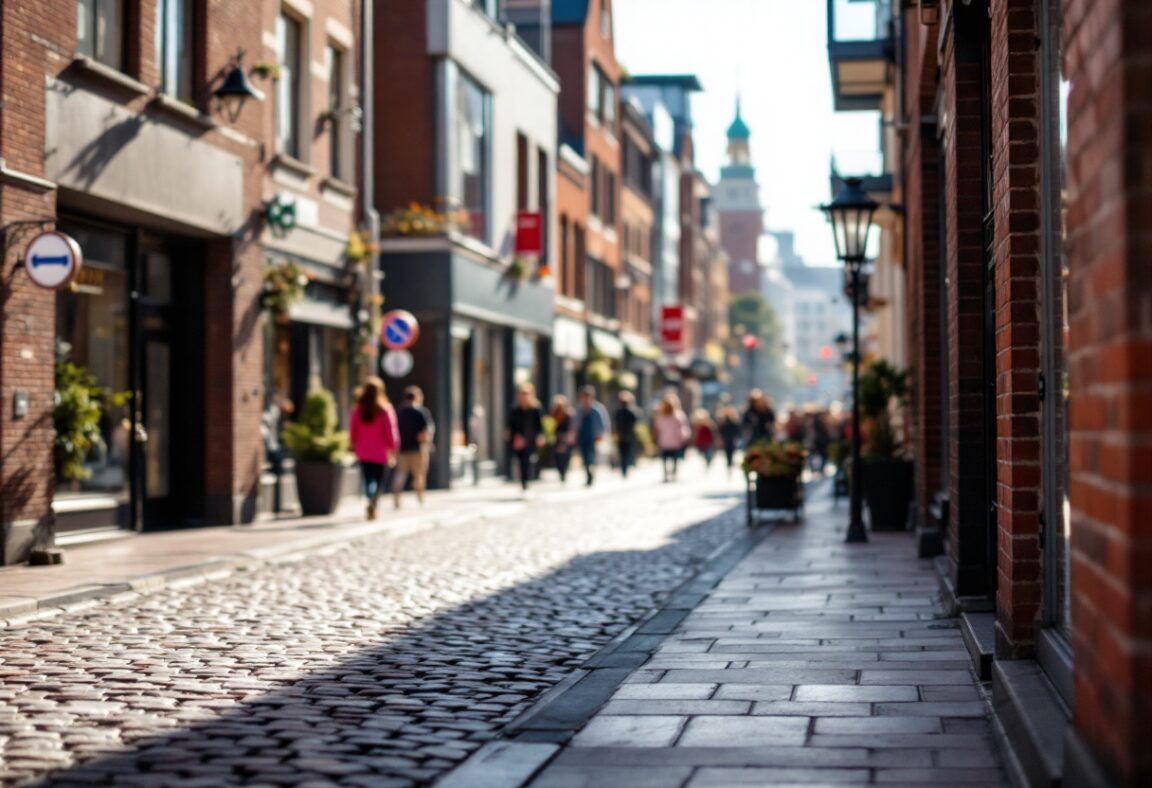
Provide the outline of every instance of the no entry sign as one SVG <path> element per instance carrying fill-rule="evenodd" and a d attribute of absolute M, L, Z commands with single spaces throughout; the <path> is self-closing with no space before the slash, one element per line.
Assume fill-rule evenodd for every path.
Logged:
<path fill-rule="evenodd" d="M 410 312 L 403 310 L 393 310 L 382 316 L 381 340 L 384 346 L 392 350 L 403 350 L 412 346 L 419 337 L 419 325 L 417 320 Z"/>
<path fill-rule="evenodd" d="M 682 305 L 662 306 L 660 328 L 662 348 L 665 352 L 671 354 L 684 352 L 684 309 Z"/>
<path fill-rule="evenodd" d="M 73 238 L 60 232 L 50 231 L 37 235 L 27 246 L 24 256 L 24 264 L 29 276 L 36 285 L 48 289 L 60 289 L 70 284 L 79 273 L 82 263 L 82 254 L 79 246 Z"/>

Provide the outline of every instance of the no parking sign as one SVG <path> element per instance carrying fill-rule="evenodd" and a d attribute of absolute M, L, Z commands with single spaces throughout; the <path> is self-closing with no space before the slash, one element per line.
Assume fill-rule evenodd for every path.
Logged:
<path fill-rule="evenodd" d="M 393 310 L 382 316 L 381 340 L 384 346 L 392 350 L 403 350 L 412 346 L 417 340 L 419 336 L 419 325 L 417 320 L 410 312 L 403 310 Z"/>

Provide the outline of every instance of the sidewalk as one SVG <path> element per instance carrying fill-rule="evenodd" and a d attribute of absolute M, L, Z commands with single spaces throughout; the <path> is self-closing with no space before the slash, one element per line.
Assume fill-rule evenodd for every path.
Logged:
<path fill-rule="evenodd" d="M 565 690 L 543 700 L 511 728 L 505 741 L 489 744 L 444 781 L 443 786 L 533 786 L 555 788 L 594 786 L 687 786 L 853 784 L 884 783 L 1007 786 L 988 720 L 988 703 L 970 668 L 960 633 L 951 620 L 938 618 L 936 579 L 929 563 L 917 559 L 909 534 L 871 534 L 868 545 L 843 544 L 847 509 L 832 510 L 826 483 L 812 493 L 803 525 L 777 525 L 769 535 L 753 534 L 738 555 L 723 556 L 629 638 L 589 661 L 582 676 Z"/>
<path fill-rule="evenodd" d="M 424 508 L 419 508 L 413 493 L 405 493 L 402 510 L 394 511 L 390 499 L 382 502 L 379 521 L 365 522 L 363 502 L 349 500 L 331 517 L 264 519 L 250 525 L 209 527 L 129 534 L 119 538 L 67 547 L 65 563 L 48 566 L 17 566 L 0 569 L 0 628 L 127 594 L 150 592 L 177 583 L 195 582 L 274 562 L 285 561 L 339 547 L 352 540 L 383 533 L 395 538 L 431 528 L 514 514 L 526 508 L 518 488 L 500 477 L 443 491 L 430 491 Z M 532 485 L 534 500 L 572 500 L 587 494 L 574 478 L 564 487 L 550 475 Z M 623 486 L 618 474 L 602 467 L 593 491 L 601 493 Z M 656 483 L 655 464 L 647 464 L 629 484 Z"/>

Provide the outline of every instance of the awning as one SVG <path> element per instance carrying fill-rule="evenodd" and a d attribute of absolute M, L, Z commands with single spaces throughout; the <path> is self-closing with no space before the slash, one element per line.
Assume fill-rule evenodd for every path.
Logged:
<path fill-rule="evenodd" d="M 605 331 L 594 328 L 590 330 L 590 337 L 593 347 L 602 355 L 608 358 L 618 360 L 623 359 L 625 351 L 625 346 L 623 342 L 620 338 Z"/>
<path fill-rule="evenodd" d="M 291 321 L 324 326 L 346 330 L 351 330 L 355 325 L 350 307 L 346 305 L 339 305 L 316 301 L 304 300 L 291 305 L 288 315 Z"/>
<path fill-rule="evenodd" d="M 623 339 L 629 353 L 632 356 L 650 361 L 660 361 L 664 355 L 661 349 L 654 344 L 649 340 L 645 338 L 633 335 L 624 335 Z"/>
<path fill-rule="evenodd" d="M 563 317 L 556 317 L 553 326 L 552 349 L 555 356 L 581 361 L 587 359 L 588 351 L 587 330 L 583 323 Z"/>

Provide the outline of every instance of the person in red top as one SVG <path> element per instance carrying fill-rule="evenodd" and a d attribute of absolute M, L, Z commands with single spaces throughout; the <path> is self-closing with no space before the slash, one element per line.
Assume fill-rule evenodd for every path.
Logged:
<path fill-rule="evenodd" d="M 364 493 L 368 500 L 367 509 L 367 520 L 375 520 L 377 515 L 377 501 L 383 485 L 384 475 L 399 445 L 396 414 L 386 395 L 383 381 L 377 377 L 369 377 L 361 390 L 350 417 L 350 429 L 352 448 L 360 463 L 364 485 Z"/>
<path fill-rule="evenodd" d="M 705 461 L 706 467 L 710 467 L 714 457 L 717 440 L 717 429 L 707 410 L 699 409 L 695 412 L 693 421 L 694 445 Z"/>

